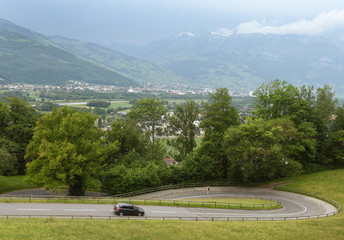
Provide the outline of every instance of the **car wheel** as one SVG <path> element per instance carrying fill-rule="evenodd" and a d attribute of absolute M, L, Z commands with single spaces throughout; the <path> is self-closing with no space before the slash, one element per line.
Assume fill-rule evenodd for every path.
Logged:
<path fill-rule="evenodd" d="M 143 216 L 143 214 L 142 213 L 138 213 L 138 216 Z"/>
<path fill-rule="evenodd" d="M 123 212 L 121 212 L 120 211 L 119 216 L 123 216 Z"/>

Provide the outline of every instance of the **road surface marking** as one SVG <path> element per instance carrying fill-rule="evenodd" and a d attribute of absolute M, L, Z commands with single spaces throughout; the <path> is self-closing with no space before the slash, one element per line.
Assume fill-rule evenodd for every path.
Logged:
<path fill-rule="evenodd" d="M 176 213 L 178 212 L 174 212 L 162 211 L 150 211 L 153 213 Z"/>
<path fill-rule="evenodd" d="M 64 209 L 64 211 L 82 211 L 93 212 L 97 210 L 92 209 Z"/>
<path fill-rule="evenodd" d="M 49 211 L 52 209 L 16 209 L 19 211 Z"/>

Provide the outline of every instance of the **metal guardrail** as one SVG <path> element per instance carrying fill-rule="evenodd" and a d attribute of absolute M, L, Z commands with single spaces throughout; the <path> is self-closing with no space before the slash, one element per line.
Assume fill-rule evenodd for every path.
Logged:
<path fill-rule="evenodd" d="M 167 190 L 185 188 L 198 187 L 202 187 L 211 186 L 209 187 L 216 186 L 249 186 L 243 184 L 231 182 L 203 182 L 201 183 L 187 183 L 181 184 L 167 185 L 146 189 L 140 190 L 124 193 L 113 195 L 111 196 L 116 197 L 127 197 L 140 195 L 159 191 Z"/>

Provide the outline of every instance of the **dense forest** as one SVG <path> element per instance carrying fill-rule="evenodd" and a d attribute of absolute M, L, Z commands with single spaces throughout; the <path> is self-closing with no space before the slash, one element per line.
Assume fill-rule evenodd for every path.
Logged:
<path fill-rule="evenodd" d="M 174 106 L 173 113 L 169 112 L 163 101 L 155 98 L 146 98 L 138 99 L 125 117 L 116 119 L 108 130 L 103 130 L 97 127 L 98 116 L 87 112 L 65 107 L 54 107 L 50 113 L 42 115 L 25 101 L 15 97 L 7 97 L 5 102 L 0 102 L 0 175 L 25 174 L 27 181 L 51 189 L 58 189 L 68 185 L 70 195 L 83 195 L 86 189 L 96 189 L 112 194 L 169 184 L 188 182 L 225 181 L 241 183 L 254 183 L 332 168 L 338 168 L 344 166 L 344 105 L 339 106 L 332 89 L 327 85 L 317 89 L 304 86 L 298 88 L 284 81 L 275 80 L 260 86 L 255 92 L 253 109 L 248 116 L 240 115 L 238 109 L 233 106 L 232 98 L 226 88 L 220 88 L 210 95 L 208 101 L 201 106 L 192 100 Z M 163 160 L 166 156 L 169 145 L 174 149 L 168 154 L 179 163 L 174 165 L 167 165 Z M 202 140 L 197 144 L 196 135 L 202 129 Z"/>

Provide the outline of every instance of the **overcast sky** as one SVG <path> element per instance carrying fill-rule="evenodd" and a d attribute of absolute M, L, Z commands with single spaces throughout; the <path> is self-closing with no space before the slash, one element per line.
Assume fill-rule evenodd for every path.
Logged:
<path fill-rule="evenodd" d="M 336 31 L 344 31 L 344 0 L 338 0 L 214 0 L 0 0 L 0 17 L 16 24 L 46 35 L 59 35 L 91 42 L 105 43 L 120 42 L 134 44 L 142 44 L 168 37 L 183 31 L 189 31 L 193 32 L 206 31 L 229 36 L 232 32 L 247 33 L 303 34 L 318 35 Z"/>

